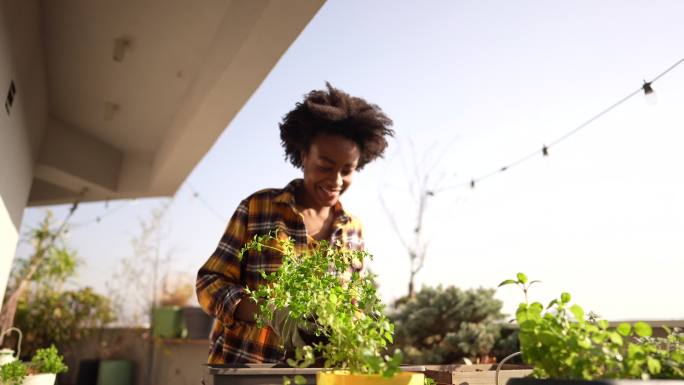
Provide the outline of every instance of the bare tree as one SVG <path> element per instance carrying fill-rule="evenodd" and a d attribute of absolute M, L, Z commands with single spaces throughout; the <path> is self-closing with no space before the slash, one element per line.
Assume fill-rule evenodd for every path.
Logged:
<path fill-rule="evenodd" d="M 409 221 L 410 226 L 401 226 L 397 214 L 398 210 L 394 210 L 389 206 L 385 197 L 381 194 L 379 198 L 382 206 L 389 220 L 393 230 L 409 256 L 410 270 L 408 288 L 408 296 L 412 298 L 415 294 L 415 278 L 424 266 L 430 242 L 425 230 L 426 218 L 432 199 L 448 179 L 445 173 L 436 171 L 451 145 L 455 139 L 451 139 L 440 152 L 435 151 L 439 148 L 439 142 L 433 143 L 425 152 L 419 160 L 418 158 L 413 140 L 408 140 L 411 152 L 409 158 L 402 153 L 400 148 L 397 154 L 402 164 L 402 168 L 411 199 L 411 204 L 402 210 L 413 214 Z M 437 152 L 437 157 L 430 157 Z M 407 227 L 411 231 L 406 231 Z"/>
<path fill-rule="evenodd" d="M 162 242 L 168 235 L 169 230 L 166 225 L 166 217 L 171 201 L 167 201 L 152 210 L 148 218 L 139 220 L 139 233 L 131 239 L 133 253 L 129 256 L 122 258 L 111 279 L 106 284 L 109 296 L 120 315 L 118 320 L 126 326 L 146 324 L 150 322 L 153 309 L 158 305 L 158 296 L 161 278 L 169 271 L 172 260 L 172 249 L 165 253 L 162 252 Z"/>

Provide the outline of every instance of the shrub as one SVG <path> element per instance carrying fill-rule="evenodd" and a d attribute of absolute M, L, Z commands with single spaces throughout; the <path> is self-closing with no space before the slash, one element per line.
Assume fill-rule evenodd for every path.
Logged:
<path fill-rule="evenodd" d="M 395 346 L 403 351 L 408 362 L 419 364 L 438 364 L 455 363 L 465 357 L 475 360 L 487 360 L 500 335 L 504 314 L 501 313 L 502 303 L 493 297 L 495 290 L 483 288 L 464 290 L 451 286 L 445 288 L 438 286 L 436 287 L 424 287 L 411 298 L 405 297 L 396 301 L 394 308 L 390 315 L 395 324 Z"/>

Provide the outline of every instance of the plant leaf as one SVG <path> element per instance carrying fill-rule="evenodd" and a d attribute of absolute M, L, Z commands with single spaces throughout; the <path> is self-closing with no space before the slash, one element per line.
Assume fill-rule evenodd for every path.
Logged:
<path fill-rule="evenodd" d="M 618 333 L 614 332 L 610 332 L 609 331 L 608 336 L 612 343 L 621 346 L 623 345 L 623 340 L 621 336 Z"/>
<path fill-rule="evenodd" d="M 650 337 L 652 334 L 652 329 L 650 325 L 644 322 L 640 321 L 634 324 L 634 330 L 637 335 L 641 337 Z"/>
<path fill-rule="evenodd" d="M 652 357 L 648 356 L 647 359 L 647 364 L 649 372 L 654 375 L 659 374 L 661 370 L 661 365 L 660 361 Z"/>
<path fill-rule="evenodd" d="M 506 280 L 505 280 L 498 285 L 498 287 L 501 287 L 505 285 L 514 284 L 519 283 L 516 280 L 508 279 Z"/>
<path fill-rule="evenodd" d="M 629 335 L 631 331 L 631 327 L 630 324 L 626 323 L 623 323 L 619 324 L 617 328 L 616 327 L 617 332 L 623 336 L 627 336 Z"/>
<path fill-rule="evenodd" d="M 571 295 L 569 293 L 565 292 L 564 291 L 561 295 L 561 302 L 564 304 L 569 303 L 571 299 Z"/>
<path fill-rule="evenodd" d="M 527 276 L 523 273 L 519 272 L 521 273 L 517 273 L 517 278 L 519 282 L 524 284 L 528 282 Z"/>
<path fill-rule="evenodd" d="M 584 311 L 579 305 L 575 304 L 570 307 L 570 310 L 577 322 L 583 322 L 584 320 Z"/>

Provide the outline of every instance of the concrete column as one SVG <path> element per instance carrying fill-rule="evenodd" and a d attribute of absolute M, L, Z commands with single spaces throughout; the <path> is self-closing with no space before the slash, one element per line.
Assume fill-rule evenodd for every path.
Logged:
<path fill-rule="evenodd" d="M 37 0 L 22 1 L 11 0 L 0 2 L 0 302 L 3 298 L 16 249 L 22 216 L 27 203 L 33 176 L 34 158 L 44 130 L 47 113 L 45 70 L 45 63 L 43 58 L 40 22 L 40 10 Z M 10 88 L 14 89 L 10 96 Z"/>

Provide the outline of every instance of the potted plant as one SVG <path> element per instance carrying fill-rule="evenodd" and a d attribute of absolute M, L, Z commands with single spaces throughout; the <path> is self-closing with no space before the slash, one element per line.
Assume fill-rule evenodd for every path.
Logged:
<path fill-rule="evenodd" d="M 152 320 L 153 326 L 153 334 L 155 337 L 168 338 L 174 338 L 185 337 L 187 332 L 184 326 L 182 309 L 188 302 L 194 292 L 194 286 L 188 283 L 184 284 L 167 276 L 164 281 L 158 307 L 154 307 Z"/>
<path fill-rule="evenodd" d="M 289 317 L 301 326 L 313 322 L 316 341 L 295 350 L 294 357 L 286 360 L 291 367 L 309 367 L 318 360 L 325 369 L 316 374 L 317 384 L 353 383 L 358 384 L 424 384 L 424 374 L 400 372 L 402 354 L 398 349 L 392 354 L 384 354 L 388 344 L 392 343 L 394 327 L 384 313 L 371 276 L 362 274 L 358 271 L 370 255 L 363 251 L 343 249 L 322 240 L 318 246 L 300 254 L 295 251 L 293 241 L 286 237 L 280 237 L 277 233 L 253 238 L 240 252 L 239 259 L 250 249 L 259 252 L 263 249 L 270 248 L 282 253 L 282 264 L 276 272 L 261 272 L 268 284 L 248 292 L 253 300 L 259 304 L 260 311 L 256 322 L 262 327 L 272 318 L 275 311 L 289 309 Z M 302 376 L 295 376 L 294 381 L 298 383 L 306 382 Z"/>
<path fill-rule="evenodd" d="M 172 308 L 176 319 L 176 326 L 178 323 L 178 311 L 180 311 L 180 330 L 176 329 L 175 333 L 179 336 L 191 339 L 208 339 L 212 326 L 213 318 L 202 310 L 199 306 L 190 306 L 189 302 L 195 291 L 195 277 L 186 273 L 170 273 L 165 275 L 162 285 L 162 292 L 160 298 L 161 304 Z"/>
<path fill-rule="evenodd" d="M 2 385 L 51 385 L 55 383 L 56 375 L 67 371 L 68 369 L 63 360 L 63 356 L 60 355 L 53 344 L 48 348 L 38 349 L 32 358 L 31 362 L 27 364 L 19 360 L 10 362 L 0 367 L 0 378 Z"/>
<path fill-rule="evenodd" d="M 0 384 L 5 385 L 21 385 L 28 374 L 27 367 L 22 361 L 18 360 L 14 360 L 4 364 L 0 368 Z"/>
<path fill-rule="evenodd" d="M 647 323 L 637 322 L 632 325 L 625 323 L 620 324 L 614 329 L 609 328 L 608 322 L 591 313 L 586 314 L 580 305 L 571 304 L 571 295 L 563 292 L 560 297 L 553 300 L 545 307 L 539 302 L 528 302 L 528 291 L 530 286 L 540 281 L 529 281 L 524 273 L 518 273 L 516 278 L 503 281 L 499 286 L 514 284 L 521 288 L 525 297 L 525 302 L 521 303 L 516 312 L 516 319 L 520 328 L 519 337 L 521 350 L 524 361 L 535 366 L 531 376 L 538 380 L 524 379 L 515 379 L 508 383 L 514 385 L 529 385 L 536 384 L 543 379 L 564 380 L 564 384 L 571 380 L 640 379 L 684 379 L 684 334 L 676 330 L 669 330 L 667 338 L 652 338 L 652 329 Z"/>

